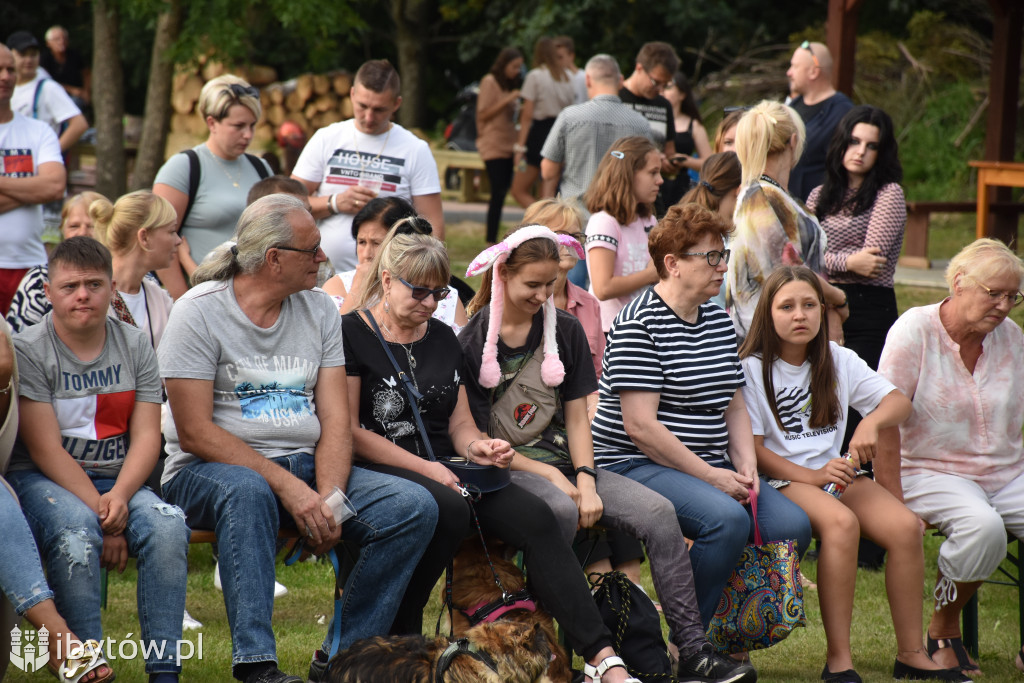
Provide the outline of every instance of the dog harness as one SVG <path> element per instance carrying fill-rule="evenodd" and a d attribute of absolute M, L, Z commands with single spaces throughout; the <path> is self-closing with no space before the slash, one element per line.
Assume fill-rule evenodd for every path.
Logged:
<path fill-rule="evenodd" d="M 445 674 L 455 658 L 461 655 L 467 655 L 478 660 L 497 674 L 497 668 L 493 659 L 485 652 L 481 651 L 466 638 L 461 638 L 452 642 L 444 651 L 438 659 L 434 674 L 434 683 L 443 683 Z"/>
<path fill-rule="evenodd" d="M 504 593 L 496 600 L 489 602 L 481 602 L 470 610 L 459 609 L 467 618 L 471 627 L 483 622 L 491 623 L 498 620 L 505 614 L 515 610 L 536 611 L 536 603 L 526 588 L 511 594 Z"/>

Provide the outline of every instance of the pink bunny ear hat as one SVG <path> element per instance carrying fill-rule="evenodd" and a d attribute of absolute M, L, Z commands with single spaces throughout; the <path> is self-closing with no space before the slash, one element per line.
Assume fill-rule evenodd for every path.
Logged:
<path fill-rule="evenodd" d="M 486 249 L 475 258 L 467 270 L 467 276 L 471 277 L 482 273 L 488 269 L 492 269 L 492 282 L 490 312 L 479 378 L 480 384 L 487 388 L 496 387 L 500 380 L 500 370 L 497 358 L 497 338 L 502 323 L 504 284 L 498 273 L 498 265 L 506 262 L 514 249 L 530 239 L 546 238 L 573 251 L 580 259 L 584 258 L 583 249 L 576 238 L 566 235 L 558 235 L 546 227 L 539 225 L 528 225 L 517 230 L 501 242 Z M 549 387 L 559 386 L 564 378 L 564 367 L 559 357 L 555 333 L 556 311 L 552 296 L 544 304 L 543 360 L 541 370 L 542 381 Z"/>

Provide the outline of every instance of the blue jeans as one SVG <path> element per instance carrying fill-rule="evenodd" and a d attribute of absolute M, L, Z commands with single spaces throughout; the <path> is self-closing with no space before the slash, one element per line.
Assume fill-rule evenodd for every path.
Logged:
<path fill-rule="evenodd" d="M 264 478 L 250 468 L 213 462 L 196 462 L 182 469 L 164 487 L 165 496 L 183 509 L 193 527 L 215 530 L 224 597 L 233 643 L 233 665 L 278 660 L 272 624 L 276 539 L 280 527 L 295 529 L 293 517 L 286 512 Z M 343 591 L 341 645 L 342 651 L 359 639 L 388 633 L 406 585 L 432 535 L 437 519 L 437 506 L 424 488 L 398 478 L 352 467 L 346 492 L 359 514 L 343 524 L 343 537 L 362 546 L 358 561 L 348 577 Z M 312 487 L 316 484 L 314 456 L 307 454 L 290 454 L 273 460 Z M 325 640 L 323 647 L 328 652 L 331 644 Z"/>
<path fill-rule="evenodd" d="M 4 542 L 4 550 L 0 555 L 0 587 L 18 614 L 22 615 L 31 608 L 48 599 L 53 599 L 54 595 L 47 585 L 34 538 L 15 497 L 0 483 L 0 526 L 7 537 Z"/>
<path fill-rule="evenodd" d="M 100 560 L 104 536 L 97 514 L 75 495 L 59 486 L 36 469 L 8 473 L 8 480 L 19 496 L 25 516 L 40 548 L 59 613 L 64 616 L 70 629 L 81 639 L 102 639 L 100 588 Z M 137 605 L 142 639 L 146 644 L 157 643 L 156 647 L 147 650 L 146 673 L 181 671 L 176 662 L 177 642 L 182 636 L 182 616 L 185 606 L 189 530 L 181 510 L 164 502 L 147 487 L 141 487 L 128 502 L 129 516 L 124 535 L 130 555 L 137 558 Z M 91 481 L 101 494 L 108 492 L 117 480 L 95 476 Z"/>
<path fill-rule="evenodd" d="M 746 544 L 753 542 L 753 523 L 750 509 L 718 489 L 702 480 L 674 469 L 656 464 L 644 457 L 637 457 L 623 463 L 607 466 L 610 470 L 647 486 L 669 499 L 675 507 L 678 521 L 685 537 L 695 541 L 689 552 L 701 618 L 706 629 L 716 609 L 726 582 L 735 567 Z M 801 508 L 762 481 L 758 501 L 758 523 L 764 540 L 796 540 L 801 558 L 812 540 L 810 521 Z"/>

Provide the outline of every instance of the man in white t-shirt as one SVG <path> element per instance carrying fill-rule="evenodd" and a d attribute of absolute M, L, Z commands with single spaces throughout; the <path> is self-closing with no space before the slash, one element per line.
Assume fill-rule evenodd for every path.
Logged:
<path fill-rule="evenodd" d="M 293 170 L 292 177 L 304 183 L 309 190 L 313 216 L 317 219 L 322 237 L 322 247 L 337 271 L 342 272 L 356 268 L 355 240 L 351 233 L 352 218 L 371 200 L 378 196 L 399 196 L 411 201 L 417 212 L 432 223 L 435 237 L 444 240 L 444 224 L 438 170 L 428 144 L 390 119 L 402 103 L 399 74 L 387 60 L 372 60 L 363 64 L 356 74 L 350 94 L 355 118 L 322 128 L 314 134 L 300 156 Z"/>
<path fill-rule="evenodd" d="M 39 44 L 33 35 L 26 31 L 18 31 L 7 37 L 7 46 L 13 52 L 17 76 L 17 82 L 11 101 L 11 108 L 24 116 L 42 121 L 51 127 L 59 137 L 61 151 L 65 152 L 74 145 L 88 128 L 88 123 L 78 107 L 60 85 L 39 70 L 40 52 Z"/>
<path fill-rule="evenodd" d="M 44 124 L 24 117 L 12 111 L 11 100 L 16 80 L 14 55 L 7 47 L 0 45 L 0 312 L 6 314 L 12 297 L 25 273 L 29 268 L 46 262 L 46 254 L 41 238 L 43 228 L 42 203 L 59 199 L 64 193 L 66 176 L 56 135 Z"/>

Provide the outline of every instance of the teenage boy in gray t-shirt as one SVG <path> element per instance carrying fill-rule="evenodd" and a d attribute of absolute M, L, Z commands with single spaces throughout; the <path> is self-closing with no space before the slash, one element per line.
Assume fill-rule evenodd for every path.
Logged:
<path fill-rule="evenodd" d="M 74 237 L 58 245 L 49 260 L 49 280 L 44 289 L 54 308 L 41 322 L 14 337 L 20 376 L 20 431 L 8 479 L 19 497 L 42 555 L 58 608 L 73 632 L 83 639 L 103 640 L 100 613 L 100 568 L 124 570 L 129 556 L 138 558 L 138 611 L 150 682 L 177 681 L 181 667 L 176 658 L 185 600 L 189 532 L 181 510 L 160 500 L 144 483 L 156 464 L 160 448 L 161 387 L 154 352 L 148 338 L 137 328 L 107 317 L 113 290 L 111 258 L 106 248 L 89 237 Z"/>

